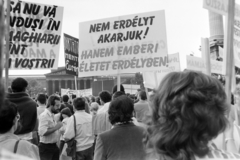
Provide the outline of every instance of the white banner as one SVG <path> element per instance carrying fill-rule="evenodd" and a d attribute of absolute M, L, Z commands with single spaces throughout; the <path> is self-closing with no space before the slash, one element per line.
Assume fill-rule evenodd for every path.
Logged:
<path fill-rule="evenodd" d="M 181 71 L 180 64 L 179 53 L 174 53 L 176 54 L 169 54 L 168 57 L 168 68 L 164 69 L 158 70 L 156 74 L 157 78 L 157 84 L 160 84 L 161 81 L 165 75 L 171 72 L 176 71 Z M 144 86 L 148 88 L 152 88 L 152 89 L 156 87 L 156 84 L 154 76 L 154 72 L 145 72 L 143 75 L 144 82 Z"/>
<path fill-rule="evenodd" d="M 63 13 L 63 7 L 53 5 L 49 5 L 33 3 L 15 0 L 11 0 L 10 13 L 10 28 L 9 39 L 10 43 L 9 54 L 9 69 L 30 69 L 32 70 L 37 69 L 57 69 L 58 65 L 59 54 L 61 33 Z"/>
<path fill-rule="evenodd" d="M 127 84 L 123 84 L 124 90 L 125 88 L 125 93 L 136 94 L 137 90 L 140 89 L 140 85 L 135 85 Z"/>
<path fill-rule="evenodd" d="M 62 87 L 61 91 L 61 95 L 69 95 L 69 96 L 74 94 L 75 95 L 78 97 L 83 97 L 92 95 L 92 88 L 81 90 L 79 90 L 75 91 L 77 90 L 63 89 Z"/>
<path fill-rule="evenodd" d="M 159 68 L 167 68 L 167 41 L 165 19 L 165 11 L 156 11 L 154 12 L 142 13 L 124 16 L 110 18 L 80 23 L 79 26 L 79 77 L 96 76 L 109 74 L 107 75 L 122 73 L 133 73 L 141 71 L 148 71 L 159 70 Z"/>
<path fill-rule="evenodd" d="M 228 13 L 228 0 L 203 0 L 203 8 L 207 9 L 211 11 L 219 14 L 224 15 L 226 16 Z"/>
<path fill-rule="evenodd" d="M 188 56 L 186 57 L 187 59 L 187 69 L 191 70 L 200 71 L 204 73 L 205 73 L 206 67 L 206 65 L 202 58 L 192 56 Z M 223 66 L 223 62 L 214 60 L 211 60 L 211 73 L 222 74 Z"/>

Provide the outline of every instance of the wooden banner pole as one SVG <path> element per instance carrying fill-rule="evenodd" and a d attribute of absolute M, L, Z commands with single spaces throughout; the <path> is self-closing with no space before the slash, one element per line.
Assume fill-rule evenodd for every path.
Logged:
<path fill-rule="evenodd" d="M 234 20 L 235 0 L 230 0 L 229 3 L 228 12 L 229 12 L 226 20 L 227 24 L 227 32 L 225 37 L 226 37 L 226 44 L 224 44 L 224 48 L 227 48 L 224 50 L 226 53 L 226 63 L 227 61 L 226 70 L 226 78 L 225 89 L 227 96 L 227 101 L 230 105 L 231 101 L 231 89 L 232 75 L 233 61 L 233 38 Z"/>
<path fill-rule="evenodd" d="M 77 92 L 77 76 L 73 76 L 75 77 L 75 89 Z"/>
<path fill-rule="evenodd" d="M 117 91 L 120 91 L 120 89 L 121 77 L 120 73 L 118 73 L 117 78 Z"/>
<path fill-rule="evenodd" d="M 6 23 L 6 27 L 5 38 L 6 42 L 5 51 L 5 87 L 8 88 L 9 82 L 8 84 L 9 70 L 9 32 L 10 28 L 9 24 L 10 18 L 10 0 L 7 0 L 7 10 Z"/>
<path fill-rule="evenodd" d="M 156 87 L 155 88 L 159 87 L 158 86 L 158 85 L 157 72 L 155 70 L 154 75 L 155 83 Z"/>
<path fill-rule="evenodd" d="M 234 61 L 233 56 L 233 38 L 234 20 L 235 2 L 235 0 L 230 0 L 232 1 L 228 1 L 228 14 L 226 17 L 226 21 L 227 25 L 226 26 L 226 30 L 224 38 L 224 49 L 226 56 L 226 65 L 225 90 L 227 97 L 227 103 L 230 104 L 231 104 L 231 89 L 233 65 L 234 64 L 233 61 Z M 226 150 L 225 138 L 225 134 L 223 134 L 224 141 L 223 145 L 223 149 Z M 228 116 L 229 118 L 229 115 Z"/>
<path fill-rule="evenodd" d="M 4 45 L 3 41 L 4 43 L 5 25 L 4 20 L 5 22 L 4 15 L 4 4 L 3 0 L 1 0 L 0 3 L 0 109 L 1 111 L 1 107 L 5 98 L 3 80 L 3 67 L 4 69 L 3 65 L 4 61 L 3 62 L 4 56 Z"/>
<path fill-rule="evenodd" d="M 1 82 L 0 84 L 2 84 L 3 70 L 3 66 L 4 60 L 3 62 L 4 56 L 4 42 L 3 44 L 5 30 L 4 29 L 4 4 L 3 0 L 1 0 L 0 3 L 0 52 L 1 50 L 0 57 L 0 78 Z"/>
<path fill-rule="evenodd" d="M 209 42 L 208 38 L 201 38 L 201 46 L 202 58 L 204 61 L 206 65 L 206 67 L 205 74 L 210 75 L 211 75 L 211 68 L 210 55 L 210 51 Z"/>
<path fill-rule="evenodd" d="M 147 97 L 148 102 L 150 99 L 148 98 L 150 98 L 147 87 L 145 86 L 145 82 L 143 82 L 145 90 Z M 145 80 L 145 75 L 146 77 L 145 72 L 142 73 L 143 77 L 143 80 Z"/>

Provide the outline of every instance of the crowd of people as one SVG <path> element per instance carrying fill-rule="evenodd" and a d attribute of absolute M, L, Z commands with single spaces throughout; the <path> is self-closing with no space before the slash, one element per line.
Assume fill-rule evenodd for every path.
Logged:
<path fill-rule="evenodd" d="M 35 102 L 27 93 L 28 82 L 23 78 L 18 78 L 14 79 L 11 85 L 11 92 L 6 93 L 5 97 L 1 106 L 0 115 L 0 151 L 4 149 L 16 154 L 22 155 L 37 160 L 111 160 L 190 160 L 223 158 L 240 159 L 239 149 L 236 145 L 233 130 L 234 126 L 239 127 L 240 89 L 236 89 L 235 94 L 235 107 L 228 104 L 223 85 L 216 79 L 199 72 L 187 71 L 182 72 L 172 72 L 167 75 L 149 97 L 144 90 L 140 90 L 135 99 L 125 93 L 123 86 L 117 92 L 117 86 L 114 86 L 111 93 L 108 91 L 101 91 L 97 97 L 92 96 L 86 97 L 77 97 L 72 99 L 67 95 L 58 96 L 58 94 L 48 95 L 39 92 Z M 226 146 L 226 150 L 220 150 L 221 146 L 218 146 L 215 139 L 222 133 L 226 133 L 224 142 Z"/>

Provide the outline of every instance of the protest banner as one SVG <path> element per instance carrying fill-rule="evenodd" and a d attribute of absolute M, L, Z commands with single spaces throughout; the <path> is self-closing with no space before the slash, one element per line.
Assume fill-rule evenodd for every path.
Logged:
<path fill-rule="evenodd" d="M 57 69 L 58 65 L 59 54 L 61 33 L 63 13 L 63 7 L 52 5 L 47 5 L 27 2 L 15 0 L 11 0 L 10 7 L 10 17 L 9 46 L 9 65 L 8 65 L 10 69 Z"/>
<path fill-rule="evenodd" d="M 90 89 L 78 90 L 77 91 L 77 95 L 78 97 L 82 96 L 83 97 L 92 95 L 92 88 L 88 88 Z"/>
<path fill-rule="evenodd" d="M 139 88 L 140 90 L 140 85 L 124 84 L 123 83 L 124 90 L 125 88 L 125 93 L 136 94 L 136 93 L 138 90 Z"/>
<path fill-rule="evenodd" d="M 69 95 L 69 96 L 74 94 L 75 95 L 78 97 L 81 97 L 88 96 L 92 95 L 92 88 L 80 90 L 76 90 L 66 89 L 61 88 L 61 95 Z"/>
<path fill-rule="evenodd" d="M 65 67 L 66 73 L 71 75 L 78 76 L 78 66 L 79 50 L 79 40 L 76 38 L 66 34 L 64 34 L 64 47 L 65 63 Z"/>
<path fill-rule="evenodd" d="M 154 12 L 150 12 L 117 17 L 79 23 L 79 77 L 83 77 L 115 74 L 124 73 L 135 73 L 141 71 L 149 71 L 158 70 L 161 68 L 167 68 L 168 64 L 167 59 L 167 41 L 166 34 L 165 15 L 164 11 L 156 11 Z"/>
<path fill-rule="evenodd" d="M 153 89 L 153 88 L 157 87 L 160 83 L 163 77 L 167 74 L 174 71 L 181 71 L 180 64 L 179 53 L 174 53 L 176 54 L 169 54 L 168 57 L 168 68 L 161 69 L 157 71 L 156 72 L 156 79 L 152 77 L 154 77 L 154 72 L 145 72 L 143 73 L 144 85 L 145 87 Z"/>
<path fill-rule="evenodd" d="M 203 8 L 207 9 L 213 12 L 223 15 L 227 15 L 228 13 L 228 0 L 203 0 Z"/>
<path fill-rule="evenodd" d="M 186 57 L 187 59 L 187 69 L 190 70 L 200 71 L 204 73 L 206 72 L 206 64 L 203 59 L 198 57 L 190 56 L 187 55 Z M 211 60 L 211 73 L 222 74 L 223 64 L 223 62 L 214 60 Z"/>

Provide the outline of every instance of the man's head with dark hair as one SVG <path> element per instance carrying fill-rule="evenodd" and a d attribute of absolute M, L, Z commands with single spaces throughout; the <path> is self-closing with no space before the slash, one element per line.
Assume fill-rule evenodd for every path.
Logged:
<path fill-rule="evenodd" d="M 115 85 L 112 89 L 112 93 L 113 95 L 116 91 L 117 93 L 117 85 Z M 125 93 L 125 90 L 122 84 L 120 84 L 120 91 L 124 93 Z"/>
<path fill-rule="evenodd" d="M 52 95 L 48 98 L 47 107 L 48 108 L 50 108 L 51 112 L 55 114 L 59 112 L 59 109 L 61 105 L 60 101 L 60 97 L 56 95 Z"/>
<path fill-rule="evenodd" d="M 123 95 L 115 99 L 110 103 L 109 110 L 108 109 L 110 123 L 113 125 L 120 122 L 121 123 L 127 123 L 132 121 L 133 113 L 134 109 L 134 105 L 131 99 L 126 96 L 127 95 Z"/>
<path fill-rule="evenodd" d="M 103 91 L 99 93 L 100 100 L 104 103 L 110 102 L 111 100 L 111 94 L 107 91 Z"/>
<path fill-rule="evenodd" d="M 62 99 L 64 103 L 65 102 L 68 102 L 69 98 L 69 96 L 67 95 L 63 95 Z"/>
<path fill-rule="evenodd" d="M 142 100 L 147 100 L 147 96 L 145 91 L 140 91 L 138 96 L 140 96 L 138 97 Z"/>
<path fill-rule="evenodd" d="M 75 98 L 73 101 L 73 105 L 76 110 L 85 110 L 85 102 L 86 104 L 85 100 L 86 101 L 84 97 L 78 97 L 79 98 Z"/>
<path fill-rule="evenodd" d="M 4 105 L 3 103 L 2 108 L 0 114 L 0 134 L 3 134 L 9 131 L 13 126 L 14 125 L 16 125 L 16 128 L 14 129 L 17 129 L 16 121 L 19 120 L 20 117 L 17 117 L 18 113 L 16 104 L 9 102 L 11 101 L 5 100 L 4 101 Z"/>
<path fill-rule="evenodd" d="M 123 95 L 125 95 L 125 93 L 120 91 L 118 91 L 114 93 L 112 97 L 112 101 L 113 100 Z"/>
<path fill-rule="evenodd" d="M 28 82 L 23 78 L 19 77 L 17 78 L 12 81 L 11 87 L 13 92 L 25 92 L 28 85 Z"/>
<path fill-rule="evenodd" d="M 37 100 L 38 102 L 43 105 L 46 104 L 46 99 L 47 99 L 45 94 L 41 93 L 39 95 L 38 93 Z"/>

